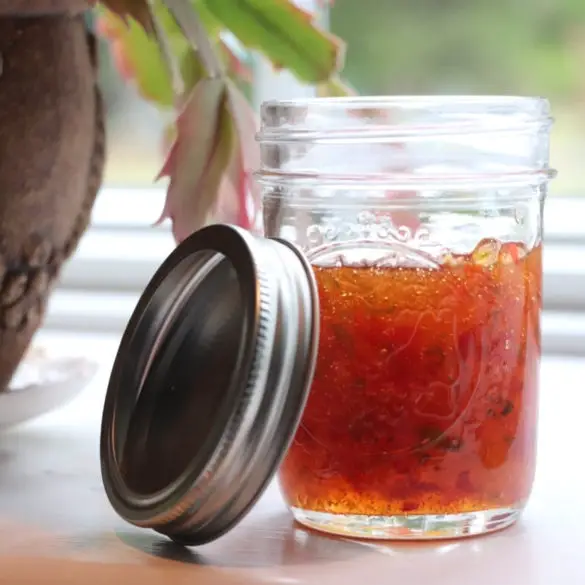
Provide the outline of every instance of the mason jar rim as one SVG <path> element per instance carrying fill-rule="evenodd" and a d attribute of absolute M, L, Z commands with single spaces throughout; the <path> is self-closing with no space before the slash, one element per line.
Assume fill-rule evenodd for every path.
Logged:
<path fill-rule="evenodd" d="M 386 95 L 376 96 L 370 95 L 358 96 L 314 97 L 305 97 L 267 100 L 262 103 L 262 109 L 273 108 L 289 109 L 296 108 L 319 108 L 333 110 L 341 108 L 348 110 L 380 110 L 403 109 L 425 109 L 432 110 L 437 107 L 450 106 L 483 106 L 488 110 L 492 108 L 513 107 L 518 111 L 533 112 L 540 115 L 547 115 L 551 109 L 547 98 L 539 96 L 505 95 L 476 95 L 470 94 L 446 95 Z"/>
<path fill-rule="evenodd" d="M 502 188 L 543 185 L 556 175 L 549 165 L 548 138 L 551 121 L 549 100 L 540 97 L 439 95 L 435 96 L 381 96 L 289 99 L 267 101 L 262 106 L 262 123 L 257 138 L 261 147 L 261 166 L 253 176 L 263 188 L 290 185 L 305 189 L 326 187 L 367 191 L 388 188 L 407 190 L 426 188 L 460 190 L 480 185 Z M 380 149 L 387 146 L 391 148 L 383 157 Z M 347 163 L 340 161 L 342 153 Z"/>
<path fill-rule="evenodd" d="M 421 105 L 421 104 L 438 105 L 447 103 L 454 104 L 468 104 L 492 106 L 512 105 L 539 106 L 549 107 L 549 99 L 539 96 L 531 96 L 495 94 L 440 94 L 432 95 L 414 94 L 412 95 L 384 95 L 376 96 L 370 95 L 323 97 L 305 97 L 267 100 L 263 102 L 263 106 L 291 106 L 326 105 L 331 107 L 342 106 L 359 106 L 366 105 L 376 109 L 382 106 L 404 106 L 412 104 Z"/>
<path fill-rule="evenodd" d="M 256 139 L 263 144 L 286 142 L 324 142 L 376 140 L 394 140 L 413 135 L 429 136 L 433 135 L 514 132 L 549 127 L 552 123 L 549 100 L 542 97 L 533 97 L 494 95 L 415 95 L 411 96 L 383 96 L 327 97 L 269 100 L 261 105 L 261 128 Z M 363 124 L 359 126 L 348 122 L 353 114 L 362 116 Z M 412 119 L 418 115 L 425 116 L 424 120 Z"/>

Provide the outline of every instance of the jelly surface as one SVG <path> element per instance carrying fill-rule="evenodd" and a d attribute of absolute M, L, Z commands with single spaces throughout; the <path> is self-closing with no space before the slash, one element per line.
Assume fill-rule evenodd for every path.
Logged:
<path fill-rule="evenodd" d="M 447 255 L 437 268 L 393 267 L 315 267 L 321 303 L 321 332 L 316 373 L 302 421 L 280 471 L 281 487 L 290 505 L 306 510 L 331 513 L 378 515 L 451 514 L 521 506 L 529 495 L 534 474 L 538 371 L 540 354 L 541 246 L 527 252 L 521 245 L 485 240 L 469 255 Z"/>

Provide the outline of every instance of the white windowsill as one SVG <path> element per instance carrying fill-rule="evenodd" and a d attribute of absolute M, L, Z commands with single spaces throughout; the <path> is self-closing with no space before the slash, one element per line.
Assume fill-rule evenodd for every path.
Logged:
<path fill-rule="evenodd" d="M 137 531 L 117 518 L 105 499 L 101 485 L 98 453 L 101 414 L 113 358 L 120 338 L 115 335 L 86 335 L 43 331 L 36 341 L 57 353 L 87 355 L 102 366 L 93 380 L 70 404 L 3 435 L 2 517 L 5 536 L 0 557 L 0 582 L 9 584 L 76 585 L 83 582 L 93 585 L 115 583 L 159 585 L 168 583 L 247 584 L 281 585 L 299 583 L 347 585 L 362 580 L 372 585 L 396 582 L 412 585 L 584 585 L 585 567 L 581 558 L 584 517 L 582 495 L 585 473 L 580 461 L 578 434 L 585 402 L 575 383 L 585 375 L 585 360 L 547 357 L 542 360 L 537 471 L 533 494 L 519 525 L 488 537 L 408 545 L 317 538 L 295 526 L 272 488 L 256 506 L 247 520 L 227 537 L 200 549 L 184 562 L 177 562 L 176 548 L 165 556 L 164 543 L 158 535 Z"/>

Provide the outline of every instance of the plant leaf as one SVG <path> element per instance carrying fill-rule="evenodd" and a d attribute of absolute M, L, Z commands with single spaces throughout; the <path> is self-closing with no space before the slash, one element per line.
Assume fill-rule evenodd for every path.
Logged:
<path fill-rule="evenodd" d="M 165 205 L 159 222 L 168 217 L 173 221 L 173 234 L 178 243 L 193 232 L 208 223 L 216 205 L 221 180 L 230 157 L 233 141 L 232 122 L 226 106 L 226 89 L 225 80 L 218 78 L 204 78 L 197 83 L 177 121 L 177 136 L 160 176 L 168 175 L 170 179 Z"/>
<path fill-rule="evenodd" d="M 171 79 L 163 61 L 157 42 L 152 36 L 147 35 L 141 26 L 132 20 L 124 22 L 118 15 L 110 11 L 103 9 L 98 14 L 98 30 L 101 35 L 108 39 L 112 55 L 117 68 L 126 80 L 134 80 L 141 95 L 163 107 L 172 107 L 174 100 Z"/>
<path fill-rule="evenodd" d="M 233 223 L 251 231 L 256 231 L 261 205 L 260 192 L 252 173 L 260 167 L 260 150 L 256 140 L 257 122 L 256 115 L 245 97 L 233 82 L 228 81 L 227 87 L 228 107 L 234 123 L 235 138 L 232 156 L 225 175 L 226 180 L 220 193 L 218 216 L 223 222 Z"/>
<path fill-rule="evenodd" d="M 252 83 L 253 75 L 251 67 L 232 51 L 232 50 L 225 42 L 220 41 L 219 49 L 229 75 L 240 80 L 245 83 Z"/>
<path fill-rule="evenodd" d="M 358 92 L 346 82 L 341 79 L 336 75 L 324 83 L 317 86 L 317 93 L 318 97 L 346 97 L 358 95 Z"/>
<path fill-rule="evenodd" d="M 165 108 L 173 107 L 176 98 L 173 94 L 172 81 L 157 42 L 153 35 L 149 35 L 132 19 L 124 18 L 102 6 L 98 10 L 98 30 L 101 36 L 108 40 L 113 58 L 117 68 L 124 78 L 135 83 L 140 94 L 145 98 Z M 173 18 L 163 4 L 158 2 L 155 6 L 155 15 L 169 41 L 170 48 L 179 62 L 186 93 L 190 91 L 205 73 L 196 51 L 191 47 Z M 245 82 L 249 81 L 251 72 L 222 41 L 216 40 L 218 50 L 226 63 L 230 75 Z M 204 9 L 202 19 L 211 38 L 218 39 L 220 26 L 216 19 Z"/>
<path fill-rule="evenodd" d="M 198 229 L 212 222 L 232 223 L 249 230 L 256 229 L 259 217 L 260 203 L 259 191 L 252 180 L 252 171 L 259 166 L 259 148 L 255 141 L 256 119 L 252 109 L 241 92 L 232 80 L 220 78 L 204 78 L 198 82 L 178 120 L 176 138 L 160 176 L 170 176 L 170 183 L 164 208 L 159 222 L 169 217 L 172 221 L 174 238 L 179 242 Z"/>
<path fill-rule="evenodd" d="M 199 81 L 206 77 L 206 73 L 203 67 L 196 51 L 190 48 L 182 55 L 180 62 L 180 67 L 181 73 L 185 87 L 185 94 L 188 95 L 191 90 L 196 86 Z"/>
<path fill-rule="evenodd" d="M 226 44 L 221 41 L 217 45 L 216 49 L 222 58 L 226 67 L 226 71 L 230 77 L 244 83 L 251 83 L 252 79 L 252 72 L 250 68 L 236 56 Z M 196 83 L 206 75 L 205 69 L 202 65 L 197 52 L 189 49 L 183 56 L 181 60 L 181 72 L 187 92 L 194 87 Z"/>
<path fill-rule="evenodd" d="M 128 17 L 130 17 L 141 26 L 148 33 L 153 33 L 153 28 L 151 14 L 146 0 L 100 0 L 100 3 L 112 12 L 116 14 L 127 24 L 129 23 Z M 94 0 L 94 4 L 98 0 Z"/>
<path fill-rule="evenodd" d="M 276 67 L 286 67 L 302 81 L 309 83 L 319 83 L 327 80 L 342 67 L 344 47 L 340 39 L 321 30 L 312 22 L 312 15 L 286 0 L 199 0 L 209 11 L 247 47 L 260 50 L 269 58 Z"/>

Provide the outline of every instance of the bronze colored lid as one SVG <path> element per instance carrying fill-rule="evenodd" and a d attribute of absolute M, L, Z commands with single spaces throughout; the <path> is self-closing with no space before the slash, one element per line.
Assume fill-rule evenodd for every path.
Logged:
<path fill-rule="evenodd" d="M 225 225 L 215 225 L 200 230 L 183 242 L 165 261 L 146 288 L 125 331 L 111 374 L 103 415 L 101 443 L 102 476 L 107 495 L 118 514 L 135 525 L 153 529 L 187 545 L 203 544 L 215 539 L 239 522 L 265 489 L 277 469 L 295 433 L 313 376 L 318 338 L 318 305 L 316 285 L 309 263 L 296 247 L 283 241 L 252 236 L 243 230 Z"/>

